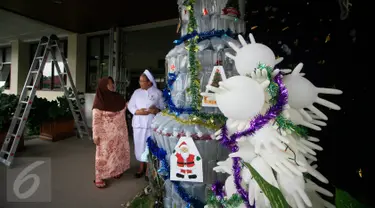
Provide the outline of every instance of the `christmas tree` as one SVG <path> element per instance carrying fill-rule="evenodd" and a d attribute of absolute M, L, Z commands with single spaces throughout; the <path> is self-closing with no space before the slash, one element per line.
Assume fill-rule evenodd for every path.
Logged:
<path fill-rule="evenodd" d="M 329 196 L 329 191 L 325 190 L 305 176 L 310 175 L 325 183 L 327 179 L 314 169 L 307 160 L 317 160 L 314 156 L 321 147 L 315 144 L 319 140 L 307 134 L 306 127 L 315 129 L 325 125 L 323 113 L 311 105 L 315 102 L 339 110 L 337 105 L 324 102 L 312 92 L 339 94 L 340 90 L 321 88 L 317 88 L 300 74 L 303 64 L 297 65 L 291 74 L 285 76 L 286 72 L 273 67 L 282 60 L 270 55 L 268 46 L 260 45 L 256 51 L 250 49 L 243 37 L 239 35 L 239 42 L 231 40 L 229 45 L 236 53 L 226 55 L 235 61 L 235 65 L 225 64 L 226 71 L 237 70 L 240 76 L 232 76 L 218 84 L 222 77 L 215 71 L 213 82 L 206 88 L 215 93 L 219 107 L 226 115 L 212 113 L 200 105 L 200 89 L 208 83 L 200 83 L 208 73 L 204 70 L 211 67 L 213 61 L 208 61 L 213 48 L 209 38 L 218 37 L 228 40 L 224 32 L 229 28 L 209 28 L 198 34 L 197 18 L 201 18 L 201 14 L 195 13 L 194 9 L 201 10 L 194 0 L 188 0 L 178 4 L 186 8 L 189 14 L 187 25 L 187 34 L 174 42 L 178 45 L 166 56 L 167 63 L 172 57 L 186 56 L 189 63 L 185 66 L 176 66 L 175 71 L 169 73 L 168 86 L 164 91 L 167 109 L 155 117 L 152 126 L 154 132 L 148 140 L 152 173 L 151 182 L 156 204 L 166 207 L 239 207 L 251 207 L 256 203 L 258 207 L 298 207 L 327 204 L 315 191 L 319 190 Z M 171 164 L 169 159 L 178 141 L 186 137 L 192 137 L 202 157 L 204 183 L 184 182 L 170 179 Z M 172 94 L 177 95 L 176 91 L 186 92 L 184 108 L 176 107 L 172 100 Z M 309 105 L 298 103 L 307 99 L 295 99 L 307 95 L 312 101 Z M 185 80 L 177 77 L 188 77 L 185 88 L 177 87 Z M 254 37 L 250 36 L 250 44 L 256 44 Z M 315 87 L 314 89 L 306 89 L 306 87 Z M 241 104 L 236 108 L 234 104 Z M 160 183 L 164 189 L 160 190 Z M 244 31 L 231 31 L 239 33 Z M 248 74 L 252 74 L 249 79 Z"/>
<path fill-rule="evenodd" d="M 215 70 L 215 73 L 212 81 L 211 86 L 215 87 L 219 87 L 219 82 L 222 81 L 222 78 L 219 70 Z"/>
<path fill-rule="evenodd" d="M 241 14 L 240 15 L 239 8 L 239 4 L 238 0 L 228 0 L 228 1 L 225 8 L 222 9 L 222 14 L 223 16 L 227 16 L 235 18 L 239 18 Z"/>
<path fill-rule="evenodd" d="M 222 78 L 219 70 L 217 68 L 214 73 L 212 81 L 210 85 L 214 87 L 219 87 L 219 82 L 222 81 Z M 213 93 L 212 91 L 208 91 L 209 93 Z"/>

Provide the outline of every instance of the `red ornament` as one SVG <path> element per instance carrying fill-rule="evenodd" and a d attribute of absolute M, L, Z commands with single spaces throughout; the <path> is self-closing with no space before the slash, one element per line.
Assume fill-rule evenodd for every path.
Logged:
<path fill-rule="evenodd" d="M 203 10 L 203 15 L 205 15 L 203 16 L 208 15 L 208 11 L 205 7 Z"/>

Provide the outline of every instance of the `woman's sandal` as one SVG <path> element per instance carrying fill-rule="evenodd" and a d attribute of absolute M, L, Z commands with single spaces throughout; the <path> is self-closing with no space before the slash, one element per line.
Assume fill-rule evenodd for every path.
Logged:
<path fill-rule="evenodd" d="M 137 172 L 135 175 L 136 178 L 138 178 L 142 177 L 145 173 L 146 172 Z"/>
<path fill-rule="evenodd" d="M 95 180 L 93 181 L 96 187 L 99 188 L 105 188 L 106 187 L 106 183 L 103 181 L 97 181 Z"/>
<path fill-rule="evenodd" d="M 135 175 L 136 178 L 141 178 L 144 174 L 145 176 L 146 170 L 141 171 L 143 172 L 137 172 Z"/>
<path fill-rule="evenodd" d="M 115 179 L 120 179 L 122 175 L 123 174 L 119 174 L 119 175 L 112 177 Z"/>

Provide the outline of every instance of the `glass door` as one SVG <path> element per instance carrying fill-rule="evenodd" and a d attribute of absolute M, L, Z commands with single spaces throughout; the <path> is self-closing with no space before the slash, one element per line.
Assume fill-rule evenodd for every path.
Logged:
<path fill-rule="evenodd" d="M 95 93 L 98 83 L 101 78 L 109 75 L 109 48 L 108 50 L 109 44 L 109 35 L 102 35 L 100 36 L 95 36 L 89 37 L 87 42 L 88 44 L 88 52 L 87 61 L 88 65 L 87 69 L 86 92 L 89 93 Z"/>

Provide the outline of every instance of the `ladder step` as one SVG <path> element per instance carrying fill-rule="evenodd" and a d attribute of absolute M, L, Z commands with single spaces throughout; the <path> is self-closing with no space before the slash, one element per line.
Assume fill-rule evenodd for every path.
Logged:
<path fill-rule="evenodd" d="M 22 101 L 19 103 L 27 104 L 31 104 L 33 102 L 31 101 Z"/>
<path fill-rule="evenodd" d="M 81 128 L 83 126 L 84 128 L 85 124 L 83 121 L 79 121 L 77 122 Z"/>
<path fill-rule="evenodd" d="M 4 159 L 5 158 L 0 158 L 0 162 L 1 162 L 7 166 L 10 166 L 10 162 L 9 161 Z"/>
<path fill-rule="evenodd" d="M 40 59 L 40 60 L 44 58 L 43 56 L 39 56 L 34 59 Z"/>
<path fill-rule="evenodd" d="M 3 153 L 7 155 L 10 155 L 10 152 L 6 151 L 1 151 L 1 153 Z"/>
<path fill-rule="evenodd" d="M 56 44 L 52 44 L 50 45 L 51 49 L 53 47 L 58 47 L 58 44 L 54 43 Z"/>
<path fill-rule="evenodd" d="M 30 85 L 25 87 L 28 89 L 31 89 L 35 86 Z"/>

